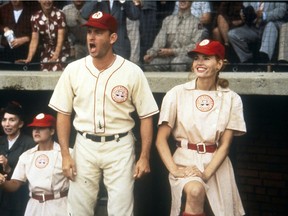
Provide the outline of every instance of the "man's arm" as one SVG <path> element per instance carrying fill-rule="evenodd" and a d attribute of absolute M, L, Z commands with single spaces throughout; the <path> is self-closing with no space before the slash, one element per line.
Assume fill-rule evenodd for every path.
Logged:
<path fill-rule="evenodd" d="M 76 167 L 74 162 L 70 154 L 69 149 L 69 142 L 71 130 L 71 116 L 58 112 L 57 115 L 57 132 L 59 143 L 61 148 L 62 160 L 62 167 L 64 175 L 70 179 L 70 180 L 74 180 L 74 178 L 76 174 Z"/>
<path fill-rule="evenodd" d="M 144 175 L 150 172 L 150 166 L 149 162 L 150 158 L 150 152 L 152 143 L 153 135 L 153 117 L 152 116 L 142 119 L 140 119 L 140 126 L 141 144 L 142 144 L 141 148 L 141 152 L 140 157 L 136 164 L 134 176 L 134 178 L 140 178 Z"/>

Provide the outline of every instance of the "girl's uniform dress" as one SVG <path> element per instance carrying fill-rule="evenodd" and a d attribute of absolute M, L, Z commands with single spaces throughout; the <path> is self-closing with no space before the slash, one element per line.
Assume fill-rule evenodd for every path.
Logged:
<path fill-rule="evenodd" d="M 60 216 L 67 215 L 67 196 L 61 197 L 60 194 L 68 190 L 69 184 L 69 180 L 63 175 L 62 166 L 62 159 L 60 147 L 58 143 L 54 142 L 53 150 L 45 151 L 38 151 L 38 144 L 33 148 L 23 153 L 20 157 L 17 165 L 15 169 L 13 174 L 12 179 L 18 180 L 24 182 L 29 181 L 30 198 L 26 207 L 25 216 Z M 32 198 L 32 194 L 40 196 L 50 194 L 48 195 L 54 194 L 55 198 L 51 200 L 47 200 L 43 202 L 36 199 Z"/>
<path fill-rule="evenodd" d="M 175 87 L 168 92 L 163 99 L 161 111 L 158 125 L 166 121 L 171 128 L 175 140 L 184 146 L 188 143 L 204 143 L 217 145 L 225 129 L 229 129 L 234 131 L 234 135 L 243 135 L 246 131 L 246 127 L 243 115 L 243 107 L 241 99 L 239 95 L 227 88 L 222 88 L 218 85 L 216 91 L 209 91 L 197 90 L 195 86 L 196 79 L 189 82 Z M 207 183 L 203 182 L 200 177 L 174 178 L 170 173 L 169 178 L 172 197 L 171 216 L 178 216 L 180 212 L 182 191 L 185 184 L 193 180 L 201 182 L 206 190 L 206 194 L 212 210 L 216 216 L 233 216 L 244 215 L 244 211 L 235 181 L 233 169 L 229 158 L 227 157 L 214 175 L 209 179 Z M 173 158 L 176 164 L 186 166 L 196 165 L 202 172 L 209 163 L 215 153 L 207 153 L 201 154 L 194 150 L 183 147 L 178 147 L 174 153 Z"/>
<path fill-rule="evenodd" d="M 46 71 L 60 71 L 64 70 L 65 64 L 63 64 L 69 56 L 70 52 L 70 48 L 69 43 L 67 37 L 65 37 L 63 44 L 61 53 L 59 54 L 58 63 L 48 64 L 47 63 L 53 55 L 57 46 L 58 32 L 59 29 L 66 29 L 66 23 L 65 14 L 54 6 L 53 9 L 48 17 L 47 17 L 42 10 L 40 10 L 34 14 L 31 18 L 32 32 L 39 32 L 39 45 L 43 45 L 42 46 L 40 57 L 42 62 L 41 63 L 41 70 Z"/>

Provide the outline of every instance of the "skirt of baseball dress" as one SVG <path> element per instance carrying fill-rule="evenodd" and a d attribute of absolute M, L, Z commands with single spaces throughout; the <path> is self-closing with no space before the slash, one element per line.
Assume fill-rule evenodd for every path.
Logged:
<path fill-rule="evenodd" d="M 205 188 L 208 201 L 215 216 L 240 216 L 245 214 L 241 200 L 235 180 L 233 168 L 230 159 L 227 157 L 217 171 L 213 177 L 211 177 L 207 183 L 203 182 L 201 178 L 197 177 L 176 178 L 169 174 L 169 180 L 171 188 L 171 193 L 172 199 L 170 216 L 177 216 L 180 214 L 182 193 L 185 184 L 191 181 L 197 181 L 203 184 L 204 188 Z M 196 165 L 203 172 L 205 168 L 209 163 L 213 157 L 213 153 L 199 154 L 195 151 L 181 148 L 177 148 L 173 156 L 175 163 L 182 166 L 189 166 Z"/>

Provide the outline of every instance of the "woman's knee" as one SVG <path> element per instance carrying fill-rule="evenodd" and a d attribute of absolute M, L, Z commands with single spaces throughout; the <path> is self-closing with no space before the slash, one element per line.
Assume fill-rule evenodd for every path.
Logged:
<path fill-rule="evenodd" d="M 184 187 L 184 191 L 187 197 L 187 199 L 198 199 L 196 200 L 203 199 L 204 201 L 205 195 L 205 191 L 204 187 L 201 183 L 197 182 L 192 182 L 190 183 L 189 183 Z"/>

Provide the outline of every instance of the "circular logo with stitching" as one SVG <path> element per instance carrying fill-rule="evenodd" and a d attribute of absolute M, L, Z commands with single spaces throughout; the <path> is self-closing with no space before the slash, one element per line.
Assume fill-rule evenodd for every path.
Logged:
<path fill-rule="evenodd" d="M 123 86 L 117 86 L 112 89 L 112 94 L 111 92 L 112 98 L 113 100 L 118 103 L 122 103 L 126 101 L 128 97 L 128 92 L 127 88 L 126 88 Z"/>
<path fill-rule="evenodd" d="M 94 19 L 100 19 L 103 15 L 104 14 L 100 11 L 97 12 L 92 15 L 93 20 Z"/>
<path fill-rule="evenodd" d="M 196 105 L 197 109 L 201 111 L 202 112 L 207 112 L 211 110 L 213 108 L 214 104 L 214 100 L 208 95 L 203 95 L 199 96 L 196 100 Z"/>
<path fill-rule="evenodd" d="M 40 155 L 36 158 L 35 163 L 35 165 L 36 167 L 41 169 L 46 167 L 49 163 L 49 159 L 47 155 L 43 154 L 41 155 Z"/>
<path fill-rule="evenodd" d="M 209 44 L 210 41 L 207 39 L 203 39 L 205 40 L 201 41 L 199 45 L 201 46 L 205 46 L 205 45 Z"/>

